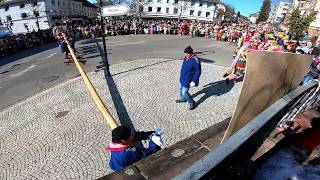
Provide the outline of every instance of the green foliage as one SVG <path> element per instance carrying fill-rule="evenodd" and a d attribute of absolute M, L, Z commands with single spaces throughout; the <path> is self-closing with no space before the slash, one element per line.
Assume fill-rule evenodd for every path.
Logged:
<path fill-rule="evenodd" d="M 317 13 L 317 11 L 313 11 L 310 13 L 302 16 L 300 10 L 295 8 L 291 15 L 289 22 L 290 31 L 299 35 L 303 34 L 308 28 L 309 27 L 311 22 L 315 20 Z"/>
<path fill-rule="evenodd" d="M 257 25 L 260 22 L 268 21 L 267 20 L 269 16 L 271 3 L 271 1 L 269 0 L 264 0 L 263 4 L 260 10 L 259 16 L 257 20 Z"/>

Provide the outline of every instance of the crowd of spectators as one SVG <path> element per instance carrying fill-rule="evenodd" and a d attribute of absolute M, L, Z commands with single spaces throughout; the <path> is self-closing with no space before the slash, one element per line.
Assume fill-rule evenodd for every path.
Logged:
<path fill-rule="evenodd" d="M 234 43 L 241 47 L 246 42 L 250 42 L 253 49 L 268 50 L 281 50 L 306 54 L 310 53 L 313 46 L 319 46 L 319 37 L 311 37 L 307 34 L 297 36 L 286 31 L 277 29 L 271 25 L 266 23 L 253 26 L 246 23 L 241 23 L 237 24 L 233 23 L 217 23 L 198 21 L 194 20 L 190 21 L 185 20 L 181 21 L 171 19 L 169 20 L 150 20 L 126 19 L 124 20 L 107 20 L 104 31 L 105 35 L 110 36 L 134 34 L 148 34 L 152 35 L 157 34 L 165 34 L 206 38 Z M 29 48 L 37 47 L 49 42 L 54 42 L 56 37 L 59 42 L 55 28 L 53 30 L 46 30 L 24 34 L 17 35 L 0 38 L 0 45 L 1 57 Z M 85 38 L 97 37 L 101 37 L 103 33 L 99 25 L 87 25 L 68 28 L 69 35 L 74 41 Z"/>
<path fill-rule="evenodd" d="M 33 32 L 25 34 L 21 34 L 9 36 L 5 36 L 0 38 L 0 57 L 2 57 L 7 56 L 26 49 L 31 48 L 38 47 L 48 43 L 55 42 L 55 39 L 51 30 L 41 30 L 37 32 Z"/>

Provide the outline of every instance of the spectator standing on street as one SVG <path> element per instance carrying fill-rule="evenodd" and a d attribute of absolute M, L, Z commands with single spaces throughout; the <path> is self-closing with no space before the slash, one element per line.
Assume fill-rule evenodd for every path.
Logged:
<path fill-rule="evenodd" d="M 302 84 L 304 85 L 313 80 L 313 79 L 317 79 L 319 77 L 320 71 L 320 50 L 318 48 L 314 48 L 313 50 L 313 54 L 314 56 L 313 61 L 311 65 L 309 73 L 305 76 Z"/>
<path fill-rule="evenodd" d="M 201 73 L 201 65 L 200 61 L 197 56 L 193 53 L 193 50 L 191 46 L 189 46 L 184 49 L 185 57 L 182 66 L 180 76 L 180 99 L 176 100 L 177 103 L 188 102 L 189 104 L 189 110 L 192 110 L 196 108 L 196 104 L 194 100 L 192 98 L 189 92 L 188 92 L 190 87 L 197 86 L 199 85 L 199 81 Z"/>

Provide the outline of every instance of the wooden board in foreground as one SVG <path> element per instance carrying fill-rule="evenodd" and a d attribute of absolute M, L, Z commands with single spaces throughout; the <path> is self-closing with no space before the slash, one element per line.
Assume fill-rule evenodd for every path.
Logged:
<path fill-rule="evenodd" d="M 246 73 L 241 92 L 238 100 L 236 108 L 226 132 L 223 138 L 222 142 L 242 128 L 256 116 L 276 101 L 296 88 L 308 71 L 312 60 L 311 56 L 289 53 L 262 51 L 252 51 L 248 53 Z"/>

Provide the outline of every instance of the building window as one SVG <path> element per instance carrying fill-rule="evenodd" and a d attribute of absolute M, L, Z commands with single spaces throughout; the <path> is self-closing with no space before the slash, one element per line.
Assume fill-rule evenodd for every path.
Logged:
<path fill-rule="evenodd" d="M 169 3 L 169 0 L 167 0 L 167 3 Z"/>
<path fill-rule="evenodd" d="M 161 12 L 161 7 L 157 7 L 157 12 Z"/>
<path fill-rule="evenodd" d="M 28 17 L 26 13 L 21 13 L 21 18 L 24 19 Z"/>
<path fill-rule="evenodd" d="M 57 1 L 57 5 L 60 6 L 60 1 Z"/>
<path fill-rule="evenodd" d="M 190 10 L 190 15 L 193 15 L 194 14 L 194 10 Z"/>
<path fill-rule="evenodd" d="M 11 21 L 12 19 L 10 15 L 6 16 L 7 21 Z"/>
<path fill-rule="evenodd" d="M 38 5 L 37 1 L 34 1 L 33 4 L 33 6 L 37 6 Z"/>
<path fill-rule="evenodd" d="M 203 11 L 198 11 L 198 16 L 201 16 L 202 12 Z"/>
<path fill-rule="evenodd" d="M 8 11 L 9 9 L 8 5 L 6 8 L 5 6 L 5 11 Z"/>
<path fill-rule="evenodd" d="M 166 13 L 169 13 L 169 8 L 166 8 Z"/>
<path fill-rule="evenodd" d="M 152 12 L 152 7 L 148 7 L 148 12 Z"/>
<path fill-rule="evenodd" d="M 38 11 L 34 11 L 34 15 L 35 17 L 39 17 L 40 15 Z"/>
<path fill-rule="evenodd" d="M 52 5 L 56 6 L 55 5 L 55 0 L 52 0 Z"/>
<path fill-rule="evenodd" d="M 65 2 L 63 1 L 62 5 L 63 3 L 63 6 L 65 6 Z"/>
<path fill-rule="evenodd" d="M 211 7 L 213 4 L 214 3 L 207 3 L 207 8 Z"/>
<path fill-rule="evenodd" d="M 161 0 L 157 0 L 158 3 L 161 3 Z"/>
<path fill-rule="evenodd" d="M 29 28 L 27 23 L 24 23 L 25 30 L 26 29 L 29 33 Z"/>
<path fill-rule="evenodd" d="M 178 12 L 178 8 L 174 8 L 174 14 L 177 14 Z"/>
<path fill-rule="evenodd" d="M 191 2 L 191 6 L 194 6 L 195 5 L 195 1 L 192 0 Z"/>
<path fill-rule="evenodd" d="M 20 8 L 24 8 L 25 6 L 25 4 L 20 4 Z"/>
<path fill-rule="evenodd" d="M 210 12 L 206 12 L 206 17 L 209 17 L 210 16 Z"/>
<path fill-rule="evenodd" d="M 174 0 L 174 4 L 178 4 L 178 0 Z"/>

